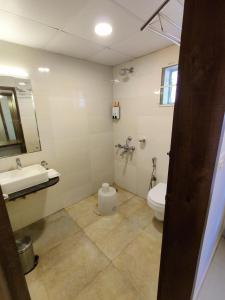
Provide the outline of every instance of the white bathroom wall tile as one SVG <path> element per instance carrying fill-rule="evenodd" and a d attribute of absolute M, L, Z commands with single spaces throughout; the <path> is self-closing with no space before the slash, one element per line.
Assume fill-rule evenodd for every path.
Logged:
<path fill-rule="evenodd" d="M 88 104 L 87 109 L 89 115 L 92 116 L 92 115 L 94 116 L 99 115 L 108 116 L 111 122 L 112 104 L 112 97 L 107 98 L 103 96 L 102 98 L 99 94 L 101 93 L 97 93 L 97 96 L 89 95 L 87 95 L 88 100 Z M 110 89 L 105 89 L 107 93 L 110 93 L 112 90 L 110 85 Z M 106 84 L 109 85 L 109 83 Z M 111 85 L 111 80 L 110 83 Z"/>
<path fill-rule="evenodd" d="M 24 165 L 38 163 L 42 160 L 47 160 L 52 168 L 58 168 L 61 173 L 60 183 L 52 188 L 7 205 L 13 227 L 17 229 L 29 224 L 62 208 L 78 201 L 97 191 L 103 181 L 113 182 L 113 175 L 118 185 L 143 197 L 148 189 L 149 177 L 151 170 L 151 158 L 157 155 L 157 176 L 159 181 L 167 181 L 168 157 L 166 153 L 169 149 L 172 122 L 173 108 L 159 107 L 159 96 L 154 94 L 154 90 L 158 88 L 161 78 L 161 68 L 178 60 L 179 49 L 175 46 L 154 53 L 114 68 L 114 78 L 121 77 L 117 74 L 122 66 L 134 66 L 134 72 L 128 81 L 122 81 L 117 84 L 112 84 L 112 72 L 111 68 L 42 51 L 0 42 L 1 51 L 0 64 L 5 64 L 23 67 L 28 70 L 31 77 L 41 139 L 42 151 L 20 156 Z M 132 136 L 136 150 L 131 161 L 127 161 L 115 155 L 113 144 L 119 143 L 124 144 L 127 136 Z M 121 120 L 113 122 L 111 118 L 111 106 L 113 98 L 121 103 Z M 15 167 L 15 158 L 8 158 L 1 161 L 0 171 Z M 138 143 L 139 136 L 147 136 L 146 148 L 141 149 Z M 36 70 L 40 66 L 48 66 L 51 70 L 49 74 L 41 74 Z M 112 86 L 114 90 L 114 98 L 112 94 Z"/>
<path fill-rule="evenodd" d="M 90 144 L 89 146 L 91 150 L 90 152 L 91 162 L 91 166 L 93 174 L 93 179 L 95 175 L 97 172 L 101 173 L 105 171 L 106 171 L 106 166 L 113 166 L 113 141 L 112 143 L 113 137 L 112 132 L 106 132 L 108 133 L 97 134 L 90 136 Z"/>
<path fill-rule="evenodd" d="M 79 194 L 71 194 L 73 190 L 81 191 L 82 189 L 82 193 L 87 193 L 91 194 L 90 188 L 92 183 L 91 172 L 87 169 L 82 170 L 68 174 L 64 174 L 64 177 L 61 178 L 61 190 L 63 193 L 64 201 L 65 203 L 66 195 L 71 195 L 71 199 L 67 199 L 66 201 L 70 201 L 70 203 L 74 203 L 80 200 L 80 191 Z M 88 187 L 89 188 L 84 188 L 84 187 Z"/>
<path fill-rule="evenodd" d="M 90 135 L 89 142 L 89 146 L 91 150 L 90 152 L 91 160 L 91 167 L 92 183 L 93 193 L 97 192 L 97 191 L 104 181 L 112 184 L 113 182 L 113 136 L 111 131 L 103 133 L 96 134 Z"/>
<path fill-rule="evenodd" d="M 138 166 L 143 167 L 147 166 L 151 167 L 152 163 L 151 162 L 152 157 L 156 157 L 160 156 L 161 158 L 166 157 L 163 159 L 164 163 L 168 159 L 167 152 L 169 152 L 171 136 L 172 128 L 172 116 L 163 116 L 165 117 L 157 116 L 143 116 L 138 118 L 138 135 L 146 137 L 146 143 L 143 148 L 139 147 L 137 152 Z"/>
<path fill-rule="evenodd" d="M 90 134 L 95 134 L 99 133 L 112 131 L 112 119 L 110 114 L 107 114 L 103 115 L 103 114 L 101 115 L 89 116 L 88 121 L 88 130 Z"/>
<path fill-rule="evenodd" d="M 137 194 L 142 197 L 142 198 L 147 199 L 147 194 L 149 190 L 149 187 L 151 175 L 151 171 L 146 165 L 146 168 L 137 168 Z"/>
<path fill-rule="evenodd" d="M 120 109 L 121 119 L 119 123 L 118 121 L 118 124 L 123 122 L 124 118 L 124 116 L 129 118 L 133 123 L 135 120 L 134 118 L 136 117 L 137 111 L 139 105 L 136 95 L 133 94 L 133 95 L 129 97 L 127 95 L 126 97 L 122 96 L 115 96 L 114 94 L 114 99 L 120 102 L 121 106 Z M 116 125 L 116 122 L 115 123 Z"/>
<path fill-rule="evenodd" d="M 123 162 L 115 161 L 114 164 L 115 183 L 119 186 L 120 186 L 135 194 L 136 194 L 137 190 L 136 173 L 136 167 L 134 166 Z"/>
<path fill-rule="evenodd" d="M 57 139 L 65 139 L 87 136 L 88 134 L 88 119 L 86 111 L 76 108 L 73 101 L 67 101 L 63 99 L 65 101 L 61 101 L 51 102 L 51 119 L 54 137 Z"/>
<path fill-rule="evenodd" d="M 68 190 L 64 193 L 63 198 L 63 206 L 66 207 L 70 206 L 86 198 L 92 194 L 93 194 L 93 190 L 92 185 L 91 183 L 87 183 L 89 184 L 81 185 L 79 186 Z"/>
<path fill-rule="evenodd" d="M 31 79 L 42 147 L 43 151 L 19 156 L 24 166 L 46 160 L 51 168 L 57 169 L 61 174 L 59 183 L 43 192 L 32 195 L 21 201 L 19 200 L 12 204 L 7 205 L 14 230 L 18 229 L 76 202 L 92 194 L 96 189 L 96 177 L 99 182 L 105 178 L 112 181 L 113 171 L 112 123 L 111 119 L 112 87 L 112 68 L 48 52 L 7 43 L 0 42 L 1 53 L 0 64 L 21 67 L 28 71 Z M 107 143 L 102 147 L 106 153 L 112 152 L 110 163 L 104 162 L 105 152 L 92 154 L 93 148 L 89 147 L 90 139 L 96 134 L 109 133 Z M 16 167 L 15 156 L 1 160 L 0 171 Z M 50 72 L 42 75 L 37 69 L 41 66 L 50 67 Z M 92 165 L 90 159 L 94 159 L 98 157 Z M 101 147 L 105 143 L 104 139 L 100 143 Z M 94 103 L 98 103 L 95 111 Z"/>
<path fill-rule="evenodd" d="M 166 182 L 168 169 L 169 158 L 167 154 L 170 148 L 173 114 L 173 107 L 163 107 L 159 105 L 160 98 L 157 93 L 160 89 L 162 68 L 169 65 L 178 63 L 179 49 L 176 45 L 167 48 L 114 67 L 113 72 L 114 78 L 120 81 L 113 85 L 114 97 L 117 101 L 120 101 L 121 111 L 121 120 L 113 123 L 114 140 L 114 144 L 125 142 L 125 137 L 129 135 L 133 136 L 136 149 L 132 161 L 125 162 L 119 155 L 118 151 L 114 149 L 115 175 L 115 180 L 121 187 L 126 188 L 130 191 L 135 188 L 138 195 L 146 198 L 150 176 L 152 169 L 152 158 L 157 156 L 157 178 L 158 182 Z M 124 81 L 120 74 L 120 70 L 125 67 L 134 67 L 134 72 Z M 144 147 L 139 144 L 138 140 L 143 137 L 147 139 Z"/>
<path fill-rule="evenodd" d="M 114 172 L 110 169 L 105 171 L 93 173 L 94 177 L 93 175 L 92 186 L 92 190 L 93 194 L 97 192 L 98 190 L 102 185 L 102 184 L 106 182 L 106 183 L 113 184 L 114 182 Z M 113 167 L 113 164 L 112 165 Z"/>
<path fill-rule="evenodd" d="M 90 161 L 88 144 L 89 142 L 87 135 L 86 137 L 82 137 L 74 139 L 65 139 L 63 140 L 61 139 L 55 142 L 56 152 L 56 157 L 58 162 L 58 166 L 62 172 L 66 172 L 79 171 L 85 169 L 90 168 Z M 64 159 L 66 156 L 66 160 Z"/>
<path fill-rule="evenodd" d="M 123 103 L 121 103 L 121 119 L 117 121 L 113 121 L 113 129 L 114 135 L 122 135 L 120 136 L 126 139 L 129 136 L 134 137 L 132 138 L 136 137 L 137 133 L 137 120 L 136 116 L 130 115 L 125 112 L 122 107 Z"/>

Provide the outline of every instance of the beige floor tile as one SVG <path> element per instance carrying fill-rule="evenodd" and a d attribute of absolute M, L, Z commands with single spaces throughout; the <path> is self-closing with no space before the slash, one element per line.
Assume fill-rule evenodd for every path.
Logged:
<path fill-rule="evenodd" d="M 156 300 L 156 294 L 162 235 L 162 224 L 154 219 L 152 211 L 143 199 L 121 189 L 118 189 L 119 208 L 117 213 L 111 216 L 99 216 L 94 212 L 97 202 L 96 196 L 90 197 L 74 205 L 32 225 L 20 232 L 33 235 L 36 251 L 40 256 L 40 262 L 34 271 L 25 277 L 33 300 L 138 300 Z"/>
<path fill-rule="evenodd" d="M 135 211 L 135 213 L 129 215 L 128 218 L 133 225 L 134 226 L 138 228 L 143 229 L 145 228 L 153 222 L 153 219 L 154 217 L 152 209 L 146 205 Z"/>
<path fill-rule="evenodd" d="M 96 221 L 100 218 L 95 212 L 97 201 L 96 197 L 92 196 L 85 199 L 83 200 L 78 203 L 77 203 L 70 207 L 66 208 L 66 210 L 71 217 L 75 220 L 80 227 L 84 228 L 90 224 Z"/>
<path fill-rule="evenodd" d="M 123 220 L 116 225 L 110 230 L 109 230 L 107 235 L 102 239 L 98 240 L 98 239 L 95 241 L 97 246 L 98 246 L 107 257 L 112 260 L 113 259 L 120 254 L 123 249 L 133 240 L 135 239 L 138 234 L 141 230 L 140 226 L 137 226 L 137 223 L 132 220 L 129 220 L 125 218 Z"/>
<path fill-rule="evenodd" d="M 124 277 L 117 269 L 112 266 L 109 266 L 95 278 L 95 280 L 83 290 L 75 300 L 141 300 L 137 292 L 131 284 Z"/>
<path fill-rule="evenodd" d="M 40 264 L 38 264 L 34 270 L 26 275 L 25 276 L 26 281 L 27 283 L 31 298 L 31 300 L 49 300 L 47 293 L 47 291 L 45 288 L 45 287 L 40 278 L 41 278 L 39 274 L 40 270 Z"/>
<path fill-rule="evenodd" d="M 100 217 L 100 219 L 86 227 L 84 230 L 87 236 L 93 241 L 98 244 L 102 243 L 106 239 L 108 238 L 110 234 L 116 230 L 125 220 L 125 219 L 121 214 L 117 213 L 116 214 L 109 216 Z"/>
<path fill-rule="evenodd" d="M 120 213 L 124 215 L 126 217 L 128 217 L 133 214 L 139 209 L 145 207 L 147 208 L 145 201 L 145 200 L 137 196 L 135 196 L 128 200 L 124 203 L 118 208 Z"/>
<path fill-rule="evenodd" d="M 67 237 L 81 230 L 78 225 L 74 221 L 65 211 L 66 210 L 62 210 L 45 218 L 25 228 L 20 230 L 15 233 L 16 237 L 28 235 L 32 237 L 34 245 L 34 249 L 37 254 L 40 254 L 45 252 L 59 244 Z"/>
<path fill-rule="evenodd" d="M 121 188 L 115 184 L 114 186 L 117 190 L 118 196 L 118 205 L 121 205 L 122 204 L 131 198 L 134 197 L 134 194 L 125 190 Z"/>
<path fill-rule="evenodd" d="M 40 280 L 35 280 L 31 281 L 27 281 L 29 291 L 31 298 L 31 300 L 49 300 L 46 289 L 45 288 L 43 284 Z"/>
<path fill-rule="evenodd" d="M 161 242 L 162 240 L 163 226 L 163 222 L 161 222 L 157 220 L 153 217 L 150 224 L 143 230 L 147 233 L 153 238 Z"/>
<path fill-rule="evenodd" d="M 85 228 L 85 232 L 90 239 L 95 242 L 99 249 L 111 260 L 118 256 L 121 252 L 131 241 L 135 239 L 142 229 L 146 228 L 152 222 L 153 214 L 152 210 L 146 205 L 142 206 L 141 204 L 141 208 L 136 210 L 132 215 L 131 213 L 127 219 L 120 211 L 116 214 L 112 216 L 106 217 L 102 217 L 96 222 L 92 224 Z M 128 210 L 132 210 L 128 205 Z"/>
<path fill-rule="evenodd" d="M 76 296 L 80 293 L 82 289 L 96 277 L 98 273 L 107 267 L 110 262 L 98 249 L 81 231 L 73 236 L 69 237 L 60 245 L 52 249 L 41 258 L 38 272 L 40 280 L 44 285 L 47 291 L 49 300 L 60 300 L 64 299 L 69 300 L 74 300 Z"/>
<path fill-rule="evenodd" d="M 113 265 L 124 274 L 124 275 L 132 284 L 136 289 L 142 296 L 141 300 L 156 300 L 157 296 L 157 291 L 159 270 L 160 260 L 161 247 L 161 243 L 152 238 L 149 234 L 143 231 L 139 234 L 137 238 L 131 242 L 123 252 L 113 261 Z"/>

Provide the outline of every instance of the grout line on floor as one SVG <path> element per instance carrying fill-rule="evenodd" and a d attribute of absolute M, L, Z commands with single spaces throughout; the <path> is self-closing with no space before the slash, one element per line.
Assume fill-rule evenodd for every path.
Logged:
<path fill-rule="evenodd" d="M 113 264 L 112 263 L 110 260 L 110 263 L 101 270 L 98 272 L 96 274 L 94 278 L 85 284 L 81 291 L 77 294 L 75 299 L 73 300 L 77 300 L 76 299 L 84 289 L 85 289 L 92 284 L 93 281 L 102 273 L 109 267 Z"/>
<path fill-rule="evenodd" d="M 138 295 L 142 296 L 140 292 L 133 283 L 126 275 L 126 274 L 117 267 L 113 262 L 112 260 L 112 266 L 123 276 L 126 281 L 128 281 L 130 285 L 134 288 Z"/>

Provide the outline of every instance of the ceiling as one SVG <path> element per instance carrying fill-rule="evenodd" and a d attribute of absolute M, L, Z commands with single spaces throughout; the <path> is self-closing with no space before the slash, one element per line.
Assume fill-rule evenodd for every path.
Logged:
<path fill-rule="evenodd" d="M 162 4 L 164 0 L 0 0 L 0 40 L 6 41 L 42 49 L 107 65 L 116 65 L 168 46 L 173 43 L 167 39 L 148 30 L 141 32 L 140 28 L 157 9 Z M 171 0 L 164 12 L 181 27 L 182 21 L 183 8 L 180 0 Z M 109 22 L 113 28 L 113 33 L 108 37 L 99 37 L 95 34 L 94 29 L 95 25 L 100 22 Z M 159 26 L 159 21 L 156 20 L 156 25 Z"/>

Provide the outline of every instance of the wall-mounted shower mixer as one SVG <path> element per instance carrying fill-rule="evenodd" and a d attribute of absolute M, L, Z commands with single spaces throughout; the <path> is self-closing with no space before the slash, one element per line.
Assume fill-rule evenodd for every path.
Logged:
<path fill-rule="evenodd" d="M 123 145 L 119 144 L 115 145 L 115 147 L 123 150 L 120 155 L 122 156 L 126 153 L 133 153 L 135 151 L 135 147 L 134 146 L 130 146 L 130 142 L 132 141 L 132 137 L 128 136 L 126 140 L 126 141 L 125 145 Z"/>

